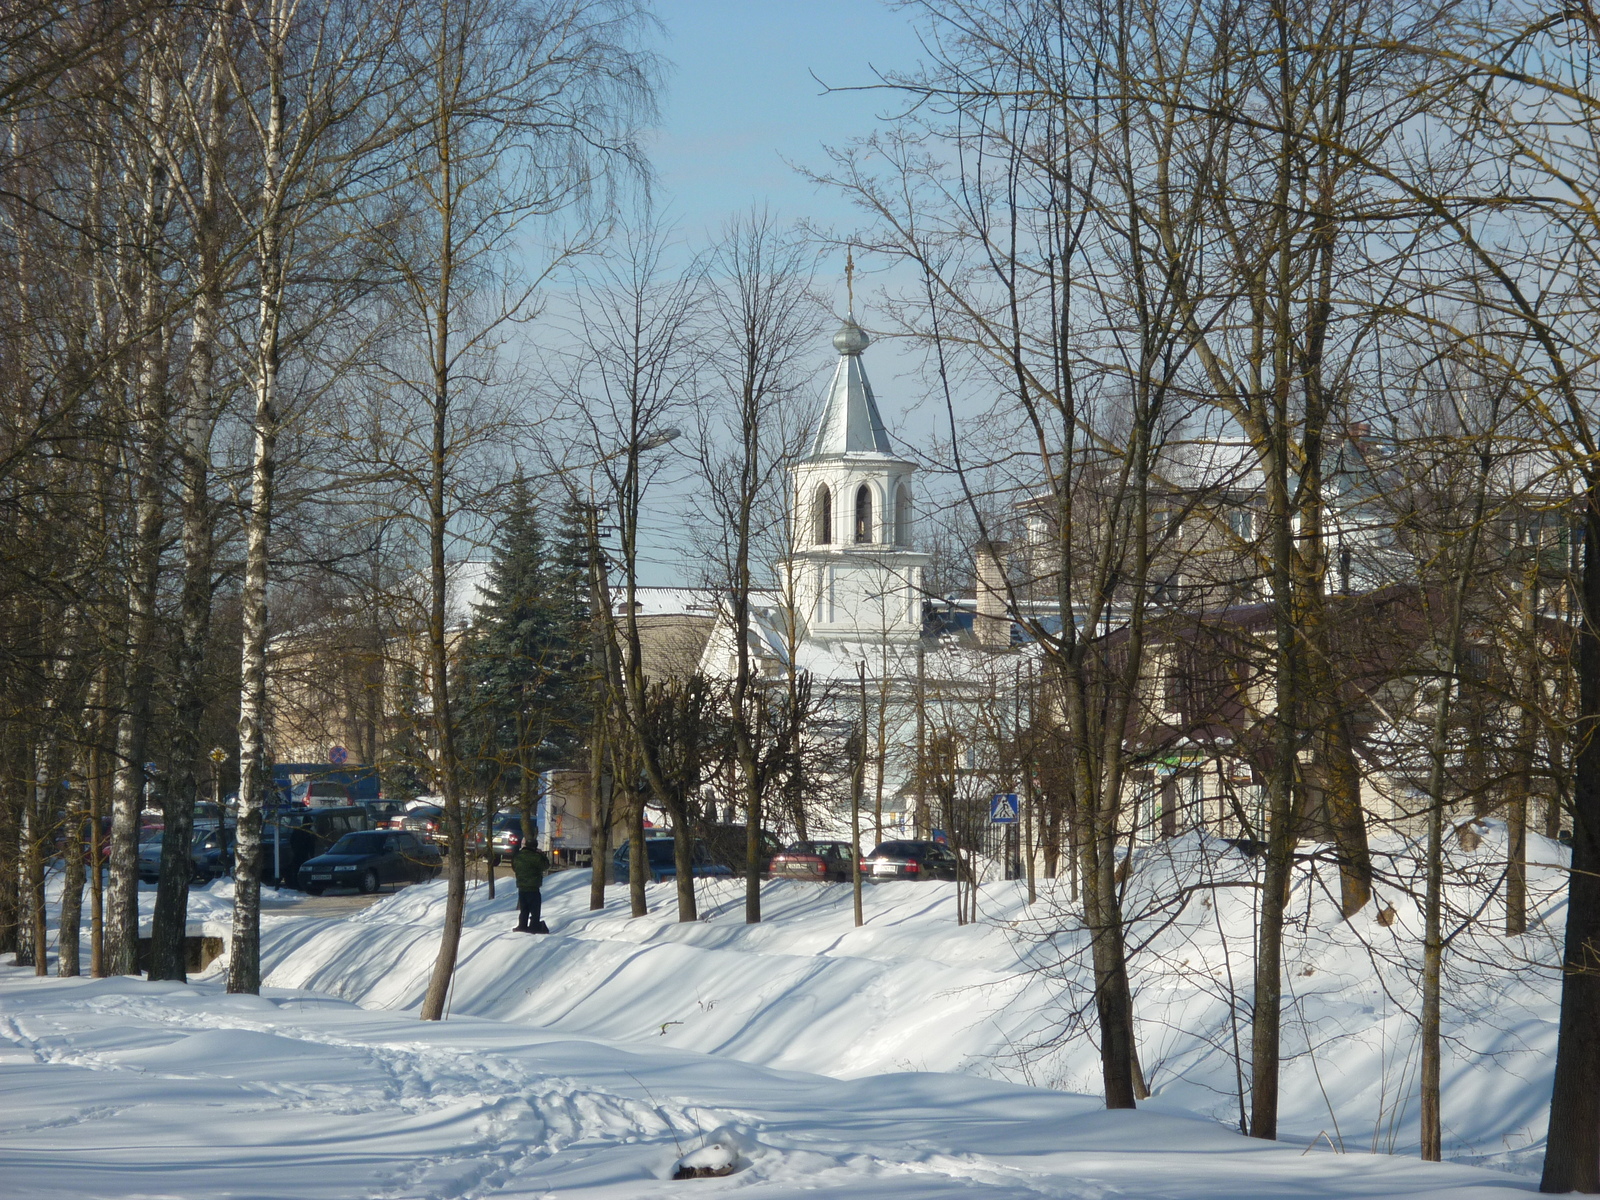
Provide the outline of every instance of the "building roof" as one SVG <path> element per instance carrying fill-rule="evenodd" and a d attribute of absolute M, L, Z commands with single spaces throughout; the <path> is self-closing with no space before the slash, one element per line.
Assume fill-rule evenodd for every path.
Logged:
<path fill-rule="evenodd" d="M 635 590 L 635 610 L 637 615 L 653 617 L 676 615 L 713 616 L 717 610 L 719 593 L 713 588 L 638 586 Z M 625 613 L 626 589 L 618 584 L 611 588 L 613 611 L 619 616 Z"/>
<path fill-rule="evenodd" d="M 814 459 L 856 454 L 893 455 L 893 450 L 862 363 L 861 354 L 871 340 L 850 315 L 832 341 L 841 356 L 833 375 L 819 425 L 808 452 L 808 457 Z"/>

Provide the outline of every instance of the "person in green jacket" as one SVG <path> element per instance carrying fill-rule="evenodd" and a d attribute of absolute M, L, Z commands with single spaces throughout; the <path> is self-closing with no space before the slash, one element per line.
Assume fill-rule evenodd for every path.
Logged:
<path fill-rule="evenodd" d="M 549 932 L 541 919 L 541 890 L 543 876 L 549 865 L 548 857 L 530 841 L 522 843 L 512 856 L 511 863 L 518 891 L 519 904 L 516 931 L 532 933 Z"/>

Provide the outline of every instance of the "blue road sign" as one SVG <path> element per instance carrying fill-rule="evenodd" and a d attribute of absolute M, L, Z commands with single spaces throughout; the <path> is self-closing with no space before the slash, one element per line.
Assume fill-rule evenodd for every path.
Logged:
<path fill-rule="evenodd" d="M 1019 799 L 1016 793 L 995 794 L 991 802 L 989 819 L 991 824 L 1014 824 L 1018 821 L 1019 807 Z"/>
<path fill-rule="evenodd" d="M 341 765 L 347 762 L 348 758 L 348 752 L 345 747 L 336 745 L 331 748 L 328 756 L 330 763 L 337 765 Z"/>

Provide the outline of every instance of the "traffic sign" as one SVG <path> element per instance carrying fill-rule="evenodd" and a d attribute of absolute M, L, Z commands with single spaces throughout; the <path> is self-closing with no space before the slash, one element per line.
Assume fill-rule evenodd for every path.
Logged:
<path fill-rule="evenodd" d="M 995 794 L 991 802 L 989 819 L 991 824 L 1014 824 L 1018 821 L 1019 807 L 1019 799 L 1016 793 Z"/>
<path fill-rule="evenodd" d="M 344 764 L 348 758 L 348 752 L 346 748 L 341 746 L 333 746 L 329 752 L 329 761 L 336 765 Z"/>
<path fill-rule="evenodd" d="M 220 765 L 226 761 L 228 757 L 228 752 L 220 746 L 212 750 L 209 756 L 212 762 Z"/>

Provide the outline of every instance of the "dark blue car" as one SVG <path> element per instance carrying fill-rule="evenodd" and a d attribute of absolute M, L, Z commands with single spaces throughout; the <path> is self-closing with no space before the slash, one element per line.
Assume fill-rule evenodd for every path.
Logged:
<path fill-rule="evenodd" d="M 647 837 L 645 841 L 647 862 L 651 882 L 659 882 L 676 878 L 675 840 L 671 837 Z M 695 877 L 724 877 L 733 875 L 731 868 L 714 860 L 704 842 L 696 840 L 693 846 L 692 873 Z M 618 881 L 627 881 L 630 870 L 630 843 L 624 842 L 613 855 L 613 878 Z"/>
<path fill-rule="evenodd" d="M 349 887 L 370 894 L 387 884 L 420 882 L 437 877 L 443 861 L 437 850 L 422 843 L 405 831 L 379 830 L 348 833 L 326 852 L 303 863 L 297 872 L 300 889 L 316 896 L 331 887 Z"/>

